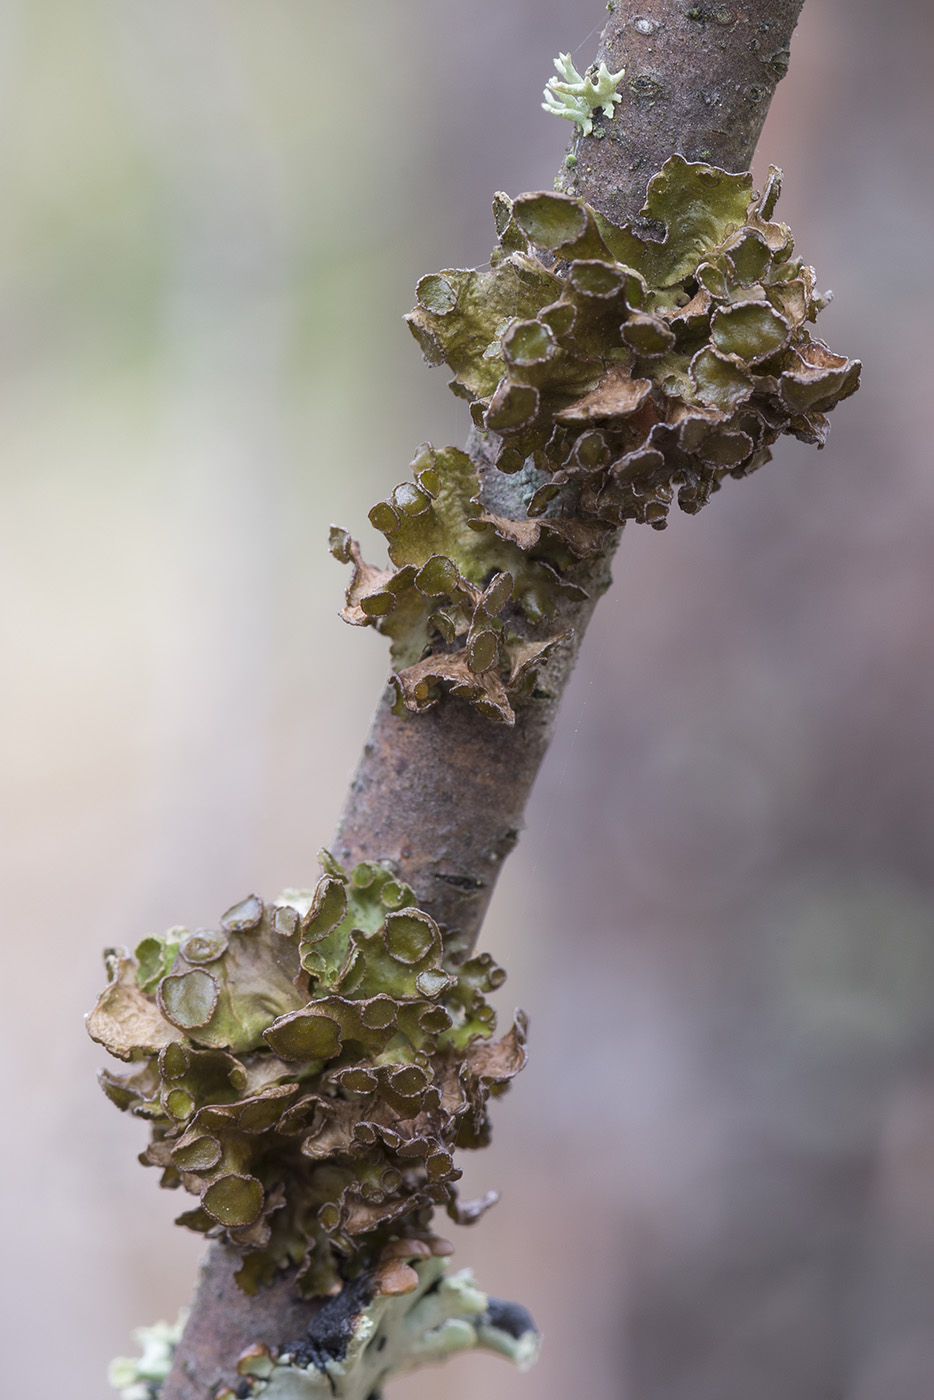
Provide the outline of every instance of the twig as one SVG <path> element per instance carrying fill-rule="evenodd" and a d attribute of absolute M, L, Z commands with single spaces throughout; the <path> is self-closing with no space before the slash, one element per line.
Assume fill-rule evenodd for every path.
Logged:
<path fill-rule="evenodd" d="M 334 851 L 346 866 L 362 859 L 390 859 L 433 917 L 472 946 L 494 888 L 500 865 L 516 842 L 527 797 L 551 738 L 560 699 L 597 598 L 609 583 L 609 550 L 578 575 L 589 595 L 583 602 L 561 601 L 555 627 L 574 631 L 574 643 L 557 651 L 535 695 L 520 707 L 514 728 L 497 725 L 464 703 L 443 703 L 423 716 L 394 716 L 389 694 L 382 699 L 344 810 Z M 596 115 L 590 135 L 576 134 L 560 185 L 617 222 L 638 218 L 650 178 L 674 152 L 736 171 L 748 167 L 776 84 L 786 70 L 791 35 L 804 0 L 748 0 L 744 3 L 691 5 L 668 0 L 614 5 L 596 56 L 615 72 L 624 67 L 623 98 L 611 116 Z M 243 1347 L 258 1340 L 273 1348 L 289 1343 L 314 1314 L 317 1305 L 295 1302 L 289 1274 L 251 1298 L 239 1291 L 231 1278 L 237 1259 L 227 1247 L 214 1244 L 207 1255 L 187 1328 L 161 1400 L 206 1400 L 220 1384 L 236 1385 L 232 1364 Z M 525 514 L 517 480 L 494 470 L 484 436 L 475 432 L 469 448 L 480 468 L 485 508 L 514 518 Z"/>

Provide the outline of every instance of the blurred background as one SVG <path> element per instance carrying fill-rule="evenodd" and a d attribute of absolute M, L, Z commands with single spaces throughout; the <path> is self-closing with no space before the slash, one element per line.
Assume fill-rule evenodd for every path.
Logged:
<path fill-rule="evenodd" d="M 367 536 L 366 508 L 402 478 L 418 441 L 462 442 L 467 418 L 400 324 L 420 273 L 488 258 L 492 192 L 551 187 L 569 132 L 537 105 L 559 49 L 588 64 L 605 16 L 602 0 L 391 0 L 81 0 L 0 0 L 0 624 L 6 1118 L 3 1302 L 5 1392 L 96 1400 L 134 1325 L 174 1315 L 191 1293 L 202 1243 L 169 1223 L 183 1203 L 134 1162 L 145 1128 L 114 1111 L 93 1082 L 104 1053 L 85 1039 L 81 1019 L 105 981 L 98 950 L 174 924 L 207 925 L 244 893 L 312 882 L 388 667 L 384 642 L 337 620 L 345 577 L 324 543 L 332 520 Z M 475 1231 L 454 1230 L 459 1258 L 490 1292 L 526 1302 L 546 1333 L 542 1362 L 526 1377 L 490 1357 L 471 1357 L 390 1387 L 391 1398 L 524 1400 L 921 1400 L 934 1377 L 934 671 L 930 357 L 933 10 L 922 0 L 808 0 L 756 160 L 786 169 L 781 215 L 836 298 L 819 333 L 865 363 L 863 391 L 837 411 L 825 453 L 786 440 L 762 474 L 727 487 L 698 518 L 676 517 L 665 535 L 629 526 L 528 814 L 528 829 L 504 876 L 483 940 L 511 973 L 499 1004 L 531 1012 L 532 1063 L 497 1112 L 494 1149 L 466 1163 L 468 1191 L 500 1187 L 504 1201 Z"/>

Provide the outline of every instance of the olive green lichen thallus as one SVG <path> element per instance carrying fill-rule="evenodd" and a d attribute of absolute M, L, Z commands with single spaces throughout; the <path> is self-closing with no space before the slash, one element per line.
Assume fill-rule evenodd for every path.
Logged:
<path fill-rule="evenodd" d="M 402 1238 L 432 1252 L 432 1210 L 442 1204 L 456 1220 L 471 1220 L 483 1206 L 457 1203 L 453 1149 L 486 1145 L 490 1131 L 486 1108 L 490 1096 L 502 1093 L 524 1062 L 522 1014 L 503 1039 L 492 1041 L 496 1018 L 485 996 L 503 981 L 504 974 L 485 953 L 465 960 L 446 950 L 439 928 L 387 866 L 365 862 L 348 873 L 323 852 L 324 874 L 312 893 L 289 893 L 270 905 L 253 895 L 226 912 L 215 930 L 181 930 L 106 954 L 110 982 L 87 1019 L 90 1035 L 128 1065 L 126 1072 L 101 1071 L 101 1086 L 116 1105 L 150 1122 L 151 1137 L 142 1160 L 161 1169 L 163 1186 L 184 1188 L 199 1200 L 178 1222 L 229 1242 L 244 1254 L 238 1281 L 250 1292 L 284 1266 L 297 1265 L 306 1295 L 325 1294 L 339 1287 L 340 1269 L 372 1267 Z"/>
<path fill-rule="evenodd" d="M 453 391 L 470 402 L 474 423 L 498 438 L 497 466 L 516 473 L 530 462 L 550 479 L 531 499 L 528 511 L 616 525 L 631 519 L 663 528 L 673 497 L 690 514 L 701 508 L 727 475 L 741 478 L 763 465 L 782 432 L 822 447 L 827 434 L 827 412 L 858 388 L 860 363 L 833 352 L 810 331 L 826 299 L 816 291 L 814 270 L 794 257 L 791 231 L 773 218 L 781 174 L 773 168 L 761 197 L 753 192 L 751 177 L 673 156 L 650 181 L 641 224 L 616 227 L 581 200 L 552 192 L 494 200 L 498 244 L 485 270 L 450 269 L 422 278 L 408 323 L 429 362 L 450 366 Z"/>
<path fill-rule="evenodd" d="M 827 298 L 816 292 L 814 270 L 794 257 L 791 230 L 773 219 L 781 175 L 773 168 L 761 197 L 752 190 L 752 178 L 674 156 L 650 181 L 640 224 L 616 227 L 582 201 L 563 194 L 496 195 L 493 210 L 499 242 L 486 269 L 449 269 L 421 278 L 408 324 L 430 364 L 448 364 L 452 391 L 469 402 L 472 418 L 499 470 L 520 476 L 525 515 L 513 519 L 486 508 L 476 463 L 456 448 L 421 448 L 412 464 L 413 477 L 370 511 L 370 521 L 386 537 L 391 568 L 372 566 L 346 530 L 332 530 L 331 552 L 353 568 L 342 617 L 354 625 L 371 625 L 391 638 L 397 713 L 425 711 L 450 694 L 506 725 L 514 723 L 516 701 L 547 693 L 548 660 L 571 632 L 548 623 L 562 598 L 583 598 L 581 562 L 604 552 L 628 519 L 664 529 L 673 499 L 686 513 L 698 512 L 727 476 L 745 477 L 769 459 L 771 446 L 783 432 L 823 446 L 829 411 L 858 388 L 860 363 L 832 351 L 810 331 Z"/>
<path fill-rule="evenodd" d="M 385 535 L 392 568 L 386 570 L 365 562 L 359 545 L 344 529 L 332 529 L 330 545 L 336 558 L 354 567 L 341 617 L 354 626 L 372 625 L 390 638 L 398 708 L 421 712 L 434 706 L 445 692 L 470 701 L 481 713 L 509 725 L 515 721 L 514 703 L 531 689 L 539 669 L 568 634 L 546 628 L 560 597 L 583 598 L 583 590 L 564 574 L 568 564 L 590 548 L 594 529 L 604 538 L 606 526 L 581 527 L 569 522 L 516 522 L 487 513 L 482 507 L 476 466 L 467 454 L 451 446 L 437 451 L 427 444 L 420 448 L 412 464 L 413 478 L 371 509 L 370 522 Z"/>

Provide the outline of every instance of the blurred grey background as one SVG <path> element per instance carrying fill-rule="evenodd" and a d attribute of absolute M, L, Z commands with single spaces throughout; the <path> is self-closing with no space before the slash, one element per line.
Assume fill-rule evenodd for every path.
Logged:
<path fill-rule="evenodd" d="M 472 0 L 471 4 L 362 0 L 0 0 L 0 610 L 5 1062 L 4 1393 L 96 1400 L 134 1325 L 173 1315 L 192 1290 L 201 1242 L 169 1224 L 182 1203 L 135 1163 L 145 1129 L 115 1112 L 93 1082 L 103 1052 L 85 1040 L 80 1018 L 104 983 L 98 949 L 176 924 L 205 925 L 242 894 L 312 881 L 317 847 L 327 842 L 387 667 L 384 643 L 337 620 L 344 576 L 324 547 L 331 520 L 370 536 L 365 509 L 401 479 L 417 442 L 462 442 L 467 418 L 399 322 L 421 272 L 488 258 L 492 193 L 551 186 L 569 131 L 537 106 L 558 50 L 589 63 L 605 13 L 601 0 Z M 524 1400 L 919 1400 L 934 1392 L 934 688 L 930 334 L 934 11 L 922 0 L 809 0 L 756 160 L 786 169 L 781 213 L 836 298 L 820 333 L 866 363 L 862 393 L 837 411 L 825 453 L 785 441 L 768 468 L 661 535 L 630 525 L 562 715 L 562 724 L 486 929 L 485 943 L 511 972 L 500 1006 L 532 1013 L 532 1064 L 497 1112 L 494 1149 L 466 1163 L 468 1188 L 501 1187 L 504 1201 L 475 1231 L 454 1230 L 459 1258 L 492 1293 L 524 1300 L 546 1331 L 544 1358 L 528 1377 L 481 1356 L 394 1385 L 391 1397 Z"/>

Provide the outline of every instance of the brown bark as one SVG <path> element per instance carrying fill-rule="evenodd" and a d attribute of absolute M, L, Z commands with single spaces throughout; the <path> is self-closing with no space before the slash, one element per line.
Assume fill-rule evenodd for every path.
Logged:
<path fill-rule="evenodd" d="M 638 218 L 649 177 L 676 151 L 689 160 L 704 160 L 731 171 L 748 169 L 776 85 L 787 70 L 790 40 L 804 0 L 748 0 L 744 3 L 694 3 L 689 0 L 639 0 L 639 4 L 617 3 L 602 36 L 598 55 L 613 73 L 626 69 L 619 91 L 625 96 L 612 119 L 596 117 L 593 134 L 574 143 L 577 161 L 565 183 L 567 191 L 585 199 L 618 224 Z"/>
<path fill-rule="evenodd" d="M 562 604 L 553 630 L 573 629 L 573 642 L 559 649 L 511 729 L 485 718 L 464 703 L 448 701 L 426 714 L 395 717 L 384 694 L 346 802 L 334 848 L 341 861 L 391 858 L 428 912 L 471 945 L 475 940 L 502 862 L 517 840 L 526 801 L 551 737 L 560 699 L 595 604 L 609 582 L 610 552 L 579 576 L 590 594 L 584 602 Z M 748 0 L 744 3 L 691 5 L 683 0 L 643 0 L 615 5 L 597 53 L 614 72 L 625 66 L 624 99 L 611 119 L 596 118 L 592 135 L 573 140 L 577 164 L 562 171 L 563 187 L 619 222 L 638 218 L 649 177 L 675 152 L 735 171 L 748 168 L 775 86 L 786 70 L 791 36 L 804 0 Z M 188 1325 L 161 1400 L 209 1400 L 219 1384 L 236 1385 L 235 1364 L 239 1352 L 254 1341 L 277 1347 L 295 1340 L 317 1306 L 294 1301 L 288 1274 L 254 1298 L 239 1292 L 231 1277 L 238 1260 L 228 1248 L 215 1243 L 206 1258 Z M 485 504 L 515 518 L 524 513 L 517 478 L 501 476 L 490 464 L 481 438 L 474 434 L 469 449 L 480 465 Z"/>
<path fill-rule="evenodd" d="M 588 599 L 577 603 L 564 601 L 547 627 L 548 635 L 568 630 L 574 634 L 541 671 L 533 697 L 519 705 L 514 728 L 489 720 L 465 703 L 444 703 L 422 715 L 393 716 L 391 692 L 382 698 L 347 800 L 334 852 L 343 863 L 390 858 L 416 893 L 421 906 L 470 945 L 474 943 L 502 863 L 517 841 L 529 793 L 550 740 L 561 695 L 574 665 L 580 641 L 599 596 L 609 585 L 609 557 L 602 557 L 575 576 L 587 588 Z M 471 442 L 473 460 L 482 460 L 482 443 Z M 485 478 L 496 469 L 486 464 Z"/>
<path fill-rule="evenodd" d="M 550 667 L 544 695 L 521 708 L 514 730 L 504 729 L 463 705 L 445 704 L 425 715 L 393 716 L 386 696 L 380 704 L 345 805 L 335 849 L 341 861 L 391 858 L 432 916 L 473 943 L 485 913 L 502 860 L 515 843 L 532 783 L 549 743 L 561 695 L 597 597 L 609 579 L 609 554 L 583 582 L 592 596 L 560 611 L 557 630 L 574 629 L 574 645 L 560 649 Z M 573 142 L 578 164 L 564 172 L 564 187 L 619 223 L 638 218 L 650 176 L 675 152 L 731 170 L 747 169 L 775 88 L 786 68 L 790 39 L 804 0 L 755 0 L 735 5 L 692 5 L 676 0 L 644 0 L 617 5 L 603 34 L 598 54 L 614 73 L 625 66 L 624 97 L 611 120 L 595 114 L 594 133 Z M 506 517 L 524 515 L 521 480 L 495 472 L 476 433 L 470 444 L 471 455 L 480 463 L 485 503 Z"/>
<path fill-rule="evenodd" d="M 240 1263 L 239 1256 L 230 1249 L 215 1243 L 202 1261 L 200 1276 L 181 1346 L 176 1354 L 173 1369 L 162 1390 L 162 1399 L 207 1400 L 225 1385 L 237 1389 L 236 1362 L 242 1351 L 254 1341 L 281 1348 L 304 1338 L 308 1322 L 318 1307 L 293 1296 L 292 1277 L 287 1273 L 252 1297 L 243 1293 L 233 1276 Z"/>

